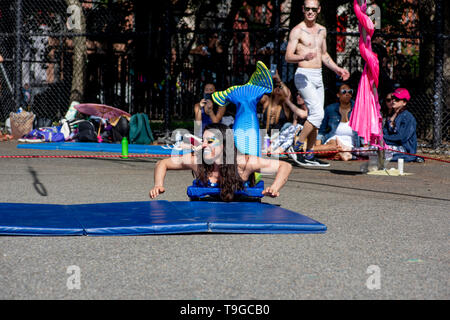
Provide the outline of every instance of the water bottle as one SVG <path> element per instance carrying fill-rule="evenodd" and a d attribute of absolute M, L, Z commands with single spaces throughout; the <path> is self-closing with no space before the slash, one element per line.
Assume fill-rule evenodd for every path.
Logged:
<path fill-rule="evenodd" d="M 123 137 L 122 142 L 121 140 L 122 154 L 122 158 L 124 159 L 128 159 L 128 141 L 126 137 Z"/>
<path fill-rule="evenodd" d="M 176 142 L 180 142 L 182 138 L 181 134 L 179 133 L 181 132 L 176 132 L 176 134 L 175 138 Z"/>
<path fill-rule="evenodd" d="M 183 135 L 178 131 L 177 130 L 175 137 L 175 146 L 178 146 L 182 143 L 183 139 Z"/>
<path fill-rule="evenodd" d="M 270 136 L 266 133 L 264 137 L 264 142 L 263 149 L 265 150 L 262 150 L 266 153 L 268 152 L 270 145 Z"/>
<path fill-rule="evenodd" d="M 368 169 L 369 172 L 376 171 L 378 170 L 378 159 L 377 155 L 372 152 L 369 154 Z"/>
<path fill-rule="evenodd" d="M 398 161 L 398 170 L 400 175 L 403 175 L 404 173 L 404 160 L 403 158 L 399 158 Z"/>

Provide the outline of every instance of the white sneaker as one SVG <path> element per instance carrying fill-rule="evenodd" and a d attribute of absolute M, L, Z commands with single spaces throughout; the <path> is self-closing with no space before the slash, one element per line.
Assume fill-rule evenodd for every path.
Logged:
<path fill-rule="evenodd" d="M 315 157 L 311 158 L 313 159 L 308 159 L 305 157 L 304 161 L 310 165 L 312 166 L 323 167 L 329 167 L 330 165 L 330 163 L 323 161 Z"/>
<path fill-rule="evenodd" d="M 288 156 L 294 160 L 295 162 L 297 159 L 297 154 L 293 153 L 295 152 L 292 146 L 291 146 L 287 149 L 288 155 Z"/>

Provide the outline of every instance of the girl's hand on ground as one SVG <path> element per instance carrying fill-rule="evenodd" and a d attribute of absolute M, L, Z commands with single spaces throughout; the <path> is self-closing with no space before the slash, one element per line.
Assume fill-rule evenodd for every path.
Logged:
<path fill-rule="evenodd" d="M 149 193 L 149 197 L 152 199 L 156 198 L 157 196 L 165 192 L 165 188 L 162 186 L 156 186 L 151 189 Z"/>
<path fill-rule="evenodd" d="M 262 193 L 264 196 L 268 196 L 274 198 L 279 196 L 280 195 L 278 191 L 271 187 L 267 187 Z"/>

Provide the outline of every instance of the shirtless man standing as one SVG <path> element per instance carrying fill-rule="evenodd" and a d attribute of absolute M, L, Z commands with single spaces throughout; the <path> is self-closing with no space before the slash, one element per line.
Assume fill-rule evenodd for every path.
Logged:
<path fill-rule="evenodd" d="M 316 139 L 324 114 L 324 89 L 322 77 L 322 63 L 346 81 L 350 76 L 349 72 L 336 64 L 327 52 L 326 39 L 327 29 L 316 22 L 317 17 L 321 10 L 320 4 L 319 0 L 304 0 L 303 10 L 305 17 L 303 21 L 291 30 L 285 56 L 286 62 L 299 64 L 294 79 L 296 87 L 303 97 L 308 110 L 308 116 L 303 129 L 297 138 L 293 148 L 294 152 L 300 152 L 304 151 L 306 141 L 306 151 L 311 152 L 315 143 Z M 312 154 L 290 154 L 295 162 L 303 166 L 329 166 L 329 164 L 318 159 Z"/>

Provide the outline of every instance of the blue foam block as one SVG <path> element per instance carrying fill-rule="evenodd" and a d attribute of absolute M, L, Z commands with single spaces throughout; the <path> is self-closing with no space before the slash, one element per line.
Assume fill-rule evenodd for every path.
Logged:
<path fill-rule="evenodd" d="M 220 195 L 221 188 L 217 187 L 205 187 L 201 186 L 197 180 L 193 180 L 193 185 L 187 188 L 187 194 L 191 199 L 195 199 L 199 198 L 200 199 L 205 198 L 209 196 L 216 196 Z M 253 198 L 263 198 L 264 182 L 260 181 L 253 187 L 248 187 L 241 191 L 235 191 L 235 195 L 248 197 Z"/>
<path fill-rule="evenodd" d="M 139 235 L 208 232 L 233 233 L 322 233 L 326 231 L 326 226 L 314 220 L 295 212 L 274 205 L 255 202 L 235 202 L 231 203 L 198 201 L 148 201 L 140 202 L 104 203 L 71 205 L 18 204 L 0 203 L 0 234 L 9 235 Z"/>
<path fill-rule="evenodd" d="M 96 152 L 104 152 L 121 153 L 121 144 L 86 142 L 45 142 L 41 143 L 17 144 L 17 148 L 22 149 L 55 150 L 79 151 Z M 128 149 L 128 153 L 143 154 L 152 154 L 165 155 L 187 153 L 192 151 L 189 150 L 177 150 L 169 149 L 166 147 L 158 145 L 149 145 L 129 144 Z"/>

